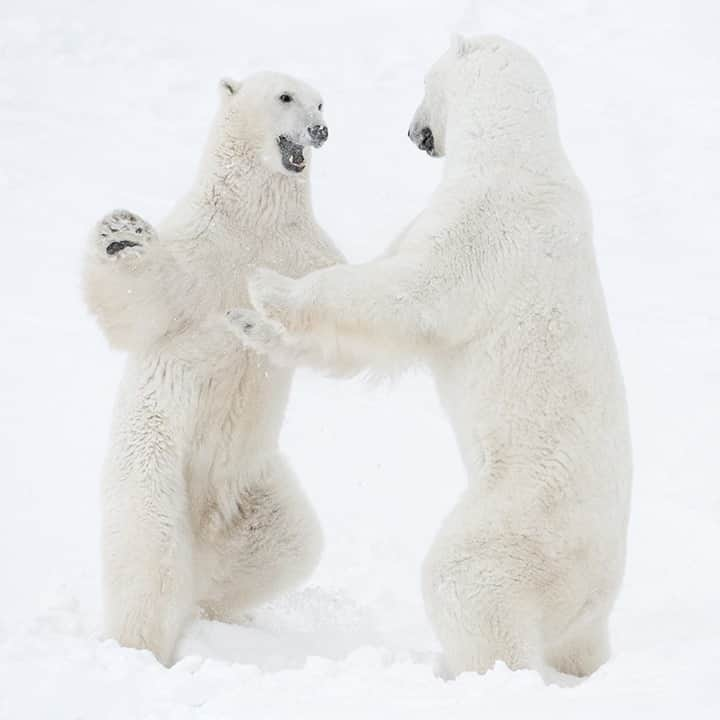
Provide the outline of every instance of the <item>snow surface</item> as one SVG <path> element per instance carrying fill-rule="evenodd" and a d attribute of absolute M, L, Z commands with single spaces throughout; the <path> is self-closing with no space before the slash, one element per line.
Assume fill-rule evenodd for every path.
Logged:
<path fill-rule="evenodd" d="M 720 10 L 716 2 L 635 0 L 382 2 L 196 1 L 2 0 L 0 7 L 0 205 L 2 212 L 0 404 L 0 719 L 413 718 L 701 718 L 720 717 L 720 496 L 717 411 L 720 406 L 720 194 L 716 170 L 720 164 Z M 266 68 L 298 74 L 323 91 L 331 136 L 312 169 L 317 215 L 351 260 L 375 257 L 426 201 L 442 168 L 406 142 L 406 127 L 422 92 L 422 75 L 454 31 L 503 33 L 537 52 L 554 82 L 566 147 L 593 200 L 598 254 L 628 387 L 634 437 L 636 476 L 627 577 L 613 618 L 614 658 L 593 677 L 573 687 L 545 686 L 533 672 L 494 671 L 447 681 L 438 676 L 438 648 L 423 614 L 418 567 L 438 525 L 463 486 L 463 473 L 453 439 L 427 377 L 418 373 L 381 388 L 298 374 L 282 442 L 324 521 L 328 551 L 308 586 L 258 610 L 245 627 L 198 621 L 187 630 L 175 667 L 165 670 L 147 653 L 123 649 L 100 635 L 97 482 L 123 356 L 110 352 L 79 299 L 79 262 L 88 228 L 109 209 L 125 205 L 157 221 L 189 185 L 217 102 L 216 79 Z"/>

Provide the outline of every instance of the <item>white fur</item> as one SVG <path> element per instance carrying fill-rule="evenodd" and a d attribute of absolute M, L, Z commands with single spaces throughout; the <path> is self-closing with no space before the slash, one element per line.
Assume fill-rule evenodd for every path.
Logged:
<path fill-rule="evenodd" d="M 286 76 L 262 73 L 240 82 L 222 81 L 222 104 L 194 187 L 156 230 L 132 213 L 117 211 L 104 219 L 92 235 L 84 273 L 86 301 L 112 344 L 130 353 L 119 394 L 103 483 L 104 590 L 107 631 L 123 645 L 150 649 L 165 663 L 171 662 L 179 631 L 196 604 L 213 619 L 239 620 L 245 610 L 302 580 L 314 567 L 322 546 L 318 522 L 289 467 L 278 453 L 277 443 L 291 380 L 291 370 L 275 368 L 267 360 L 245 349 L 223 321 L 226 308 L 247 303 L 246 274 L 253 265 L 267 265 L 295 277 L 342 260 L 313 216 L 307 173 L 291 174 L 280 163 L 276 137 L 282 133 L 304 144 L 306 127 L 322 122 L 319 96 L 311 87 Z M 115 240 L 141 243 L 108 256 L 107 249 Z M 278 95 L 292 92 L 293 103 L 279 103 Z"/>
<path fill-rule="evenodd" d="M 241 310 L 233 316 L 245 342 L 285 364 L 304 363 L 343 370 L 377 363 L 424 361 L 430 368 L 456 435 L 468 474 L 468 485 L 432 546 L 423 567 L 423 588 L 427 611 L 444 648 L 451 672 L 484 671 L 501 659 L 512 668 L 528 667 L 586 676 L 608 658 L 608 618 L 623 575 L 631 480 L 631 456 L 623 386 L 594 256 L 590 211 L 583 189 L 566 158 L 558 135 L 551 87 L 538 63 L 525 51 L 500 38 L 484 37 L 457 41 L 426 76 L 426 95 L 411 125 L 410 136 L 419 138 L 422 127 L 433 129 L 436 155 L 447 155 L 444 178 L 427 207 L 397 239 L 385 257 L 365 264 L 321 270 L 295 281 L 265 269 L 250 279 L 250 293 L 256 311 Z"/>

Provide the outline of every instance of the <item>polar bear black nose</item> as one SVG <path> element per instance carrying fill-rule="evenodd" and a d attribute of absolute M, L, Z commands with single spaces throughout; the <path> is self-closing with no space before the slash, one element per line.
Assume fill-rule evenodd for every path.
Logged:
<path fill-rule="evenodd" d="M 311 139 L 312 144 L 316 147 L 320 147 L 328 138 L 328 130 L 327 126 L 316 125 L 308 127 L 307 131 Z"/>
<path fill-rule="evenodd" d="M 434 150 L 434 139 L 432 131 L 429 127 L 423 127 L 420 132 L 419 140 L 417 144 L 420 149 L 430 153 Z"/>
<path fill-rule="evenodd" d="M 430 155 L 434 155 L 435 151 L 434 136 L 432 130 L 427 126 L 420 126 L 416 124 L 412 124 L 408 132 L 408 136 L 413 143 L 420 149 L 426 152 Z"/>

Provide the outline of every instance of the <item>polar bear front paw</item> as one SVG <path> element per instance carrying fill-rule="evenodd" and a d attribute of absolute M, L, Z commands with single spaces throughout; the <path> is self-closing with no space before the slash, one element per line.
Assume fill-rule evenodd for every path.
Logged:
<path fill-rule="evenodd" d="M 140 258 L 148 245 L 157 237 L 153 227 L 136 214 L 123 209 L 117 209 L 105 216 L 97 225 L 95 237 L 98 248 L 103 257 L 112 260 L 120 258 Z"/>
<path fill-rule="evenodd" d="M 279 342 L 284 330 L 280 325 L 269 320 L 257 311 L 245 308 L 235 308 L 226 312 L 226 318 L 232 330 L 242 341 L 246 345 L 266 354 L 272 345 Z"/>
<path fill-rule="evenodd" d="M 270 320 L 257 311 L 245 308 L 236 308 L 226 312 L 226 317 L 231 329 L 241 340 L 245 346 L 260 354 L 269 356 L 278 362 L 283 359 L 286 342 L 286 332 L 280 324 Z"/>
<path fill-rule="evenodd" d="M 261 268 L 254 271 L 248 281 L 248 289 L 251 302 L 254 308 L 271 320 L 281 323 L 286 329 L 293 331 L 297 324 L 299 309 L 298 281 L 268 269 Z"/>

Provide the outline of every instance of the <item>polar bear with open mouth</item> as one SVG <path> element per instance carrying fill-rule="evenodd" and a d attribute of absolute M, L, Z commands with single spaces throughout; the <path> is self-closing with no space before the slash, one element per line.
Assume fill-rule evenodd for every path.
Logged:
<path fill-rule="evenodd" d="M 250 278 L 250 295 L 257 311 L 242 309 L 229 313 L 230 322 L 246 343 L 282 364 L 305 364 L 344 371 L 387 362 L 422 360 L 429 366 L 459 442 L 469 481 L 423 563 L 423 590 L 428 615 L 444 648 L 450 672 L 485 671 L 500 659 L 512 668 L 551 669 L 580 676 L 592 674 L 609 656 L 608 620 L 624 571 L 631 482 L 631 455 L 624 389 L 593 250 L 591 215 L 585 193 L 565 155 L 558 133 L 552 89 L 541 67 L 528 52 L 501 38 L 485 36 L 458 40 L 427 73 L 424 98 L 410 126 L 410 139 L 432 157 L 446 157 L 444 177 L 427 207 L 397 239 L 385 257 L 360 265 L 324 269 L 296 281 L 264 269 Z"/>
<path fill-rule="evenodd" d="M 163 663 L 170 664 L 181 628 L 196 605 L 209 617 L 230 622 L 243 618 L 244 611 L 303 580 L 315 566 L 321 550 L 321 531 L 313 510 L 277 446 L 292 373 L 245 349 L 223 321 L 226 308 L 248 303 L 245 278 L 251 265 L 266 265 L 293 277 L 342 261 L 340 256 L 313 216 L 308 175 L 312 147 L 320 147 L 328 137 L 319 92 L 297 79 L 274 73 L 258 73 L 241 82 L 226 80 L 221 83 L 221 106 L 194 187 L 156 230 L 136 214 L 123 210 L 106 215 L 91 236 L 84 274 L 86 301 L 112 345 L 130 353 L 119 394 L 103 481 L 103 551 L 105 618 L 108 632 L 123 645 L 151 650 Z"/>

